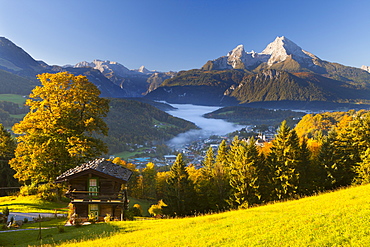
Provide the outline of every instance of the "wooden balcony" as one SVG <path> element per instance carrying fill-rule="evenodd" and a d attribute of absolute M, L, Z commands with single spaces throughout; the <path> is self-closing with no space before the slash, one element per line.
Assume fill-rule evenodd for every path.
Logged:
<path fill-rule="evenodd" d="M 102 192 L 80 191 L 73 190 L 71 191 L 67 191 L 66 194 L 67 197 L 70 198 L 72 203 L 118 203 L 118 204 L 127 202 L 126 196 L 126 192 L 125 191 L 112 193 Z"/>

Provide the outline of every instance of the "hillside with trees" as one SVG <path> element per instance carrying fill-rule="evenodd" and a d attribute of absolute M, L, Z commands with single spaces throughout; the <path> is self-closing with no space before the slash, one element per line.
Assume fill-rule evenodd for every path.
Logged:
<path fill-rule="evenodd" d="M 110 153 L 122 152 L 124 150 L 129 150 L 129 144 L 141 144 L 150 143 L 154 145 L 163 143 L 181 133 L 197 128 L 193 123 L 173 116 L 158 109 L 152 105 L 134 100 L 124 99 L 110 99 L 110 110 L 105 120 L 109 128 L 108 137 L 100 136 L 108 145 Z"/>
<path fill-rule="evenodd" d="M 209 147 L 201 167 L 196 168 L 194 164 L 186 163 L 180 153 L 169 171 L 159 171 L 151 166 L 141 170 L 130 164 L 129 166 L 136 171 L 135 175 L 129 185 L 130 194 L 137 198 L 162 200 L 166 206 L 162 206 L 163 214 L 170 215 L 190 215 L 196 212 L 221 211 L 238 208 L 245 208 L 274 201 L 293 199 L 308 196 L 322 192 L 359 184 L 366 184 L 370 182 L 369 162 L 368 158 L 370 145 L 367 134 L 370 130 L 370 111 L 351 111 L 347 112 L 311 114 L 303 118 L 293 130 L 283 120 L 273 141 L 262 146 L 257 146 L 254 138 L 248 140 L 240 139 L 236 136 L 231 143 L 221 142 L 217 151 Z M 125 165 L 129 165 L 119 159 L 114 161 Z M 146 191 L 152 191 L 148 195 Z M 151 188 L 156 188 L 154 192 Z"/>
<path fill-rule="evenodd" d="M 255 108 L 240 106 L 227 106 L 229 107 L 224 107 L 212 112 L 203 115 L 207 118 L 223 119 L 230 122 L 243 125 L 263 125 L 277 126 L 284 120 L 293 118 L 298 119 L 307 114 L 306 113 L 287 110 L 271 110 L 260 108 Z"/>
<path fill-rule="evenodd" d="M 157 201 L 162 214 L 173 217 L 191 215 L 198 213 L 216 212 L 265 204 L 269 202 L 293 199 L 312 195 L 322 192 L 359 184 L 366 184 L 370 182 L 369 162 L 370 146 L 369 135 L 370 127 L 370 112 L 365 110 L 340 112 L 312 114 L 305 115 L 295 128 L 290 128 L 286 121 L 282 122 L 272 142 L 257 145 L 255 138 L 241 139 L 236 135 L 229 144 L 224 139 L 219 145 L 217 151 L 210 146 L 201 165 L 188 163 L 180 152 L 169 171 L 160 170 L 152 163 L 141 169 L 118 158 L 113 161 L 134 171 L 128 187 L 130 195 L 136 198 Z M 67 73 L 58 74 L 44 74 L 39 76 L 42 86 L 35 88 L 27 101 L 30 111 L 22 121 L 14 126 L 13 130 L 17 134 L 18 146 L 14 146 L 9 134 L 4 133 L 4 158 L 16 172 L 15 177 L 23 183 L 51 182 L 62 171 L 102 154 L 107 151 L 105 143 L 92 133 L 107 134 L 109 124 L 117 122 L 121 123 L 110 135 L 118 139 L 109 144 L 127 143 L 126 139 L 119 140 L 119 132 L 129 133 L 125 138 L 133 142 L 145 141 L 130 135 L 132 125 L 143 132 L 138 133 L 148 139 L 160 137 L 164 139 L 169 137 L 167 133 L 189 130 L 193 125 L 180 119 L 172 117 L 145 103 L 139 103 L 132 100 L 112 99 L 108 106 L 108 99 L 100 98 L 98 89 L 83 76 L 76 77 Z M 9 168 L 2 166 L 2 171 Z M 157 130 L 151 133 L 148 129 Z"/>
<path fill-rule="evenodd" d="M 13 94 L 28 95 L 35 86 L 38 85 L 37 80 L 33 81 L 6 71 L 0 69 L 0 94 Z"/>

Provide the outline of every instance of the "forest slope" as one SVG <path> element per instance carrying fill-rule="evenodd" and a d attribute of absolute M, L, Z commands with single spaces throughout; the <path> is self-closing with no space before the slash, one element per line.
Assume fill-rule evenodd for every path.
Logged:
<path fill-rule="evenodd" d="M 160 143 L 168 140 L 179 134 L 187 131 L 191 129 L 197 129 L 196 125 L 188 121 L 174 117 L 163 111 L 147 103 L 134 100 L 122 99 L 110 99 L 110 111 L 105 120 L 109 128 L 108 136 L 100 136 L 109 145 L 109 154 L 120 152 L 127 149 L 126 143 L 144 144 L 146 142 Z M 18 95 L 6 94 L 0 94 L 0 121 L 5 127 L 10 129 L 15 123 L 20 121 L 27 112 L 29 111 L 27 107 L 23 107 L 24 102 L 19 104 L 19 100 L 23 98 Z M 167 105 L 153 104 L 165 109 Z"/>

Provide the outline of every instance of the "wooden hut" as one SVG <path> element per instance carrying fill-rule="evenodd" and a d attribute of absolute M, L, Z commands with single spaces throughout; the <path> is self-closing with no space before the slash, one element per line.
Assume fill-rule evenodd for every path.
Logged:
<path fill-rule="evenodd" d="M 128 203 L 126 186 L 133 172 L 130 170 L 114 163 L 103 158 L 101 158 L 83 164 L 68 170 L 56 178 L 56 182 L 67 182 L 68 188 L 66 196 L 71 199 L 72 215 L 81 219 L 88 219 L 89 216 L 94 217 L 98 220 L 103 220 L 105 216 L 109 215 L 113 218 L 123 220 L 124 210 L 128 210 Z"/>

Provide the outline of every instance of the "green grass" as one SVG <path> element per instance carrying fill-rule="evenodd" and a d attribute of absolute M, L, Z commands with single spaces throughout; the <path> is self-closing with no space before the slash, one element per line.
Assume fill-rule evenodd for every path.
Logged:
<path fill-rule="evenodd" d="M 11 117 L 19 119 L 23 119 L 26 114 L 10 114 Z"/>
<path fill-rule="evenodd" d="M 55 244 L 55 243 L 68 241 L 73 243 L 74 242 L 91 239 L 99 238 L 103 239 L 107 237 L 116 232 L 118 228 L 112 224 L 99 223 L 101 224 L 97 224 L 86 226 L 82 226 L 78 228 L 73 226 L 64 227 L 64 232 L 60 233 L 56 227 L 49 229 L 41 229 L 41 235 L 42 239 L 37 241 L 39 231 L 37 230 L 38 226 L 36 226 L 36 230 L 16 231 L 12 232 L 0 232 L 0 246 L 37 246 L 49 244 Z M 47 222 L 42 222 L 40 227 L 47 227 Z M 59 225 L 63 225 L 61 221 Z"/>
<path fill-rule="evenodd" d="M 225 115 L 232 114 L 236 111 L 224 111 L 226 112 L 222 112 L 217 115 Z"/>
<path fill-rule="evenodd" d="M 137 154 L 141 154 L 143 152 L 138 151 L 132 152 L 126 151 L 124 151 L 119 153 L 113 154 L 113 156 L 118 157 L 119 157 L 124 160 L 128 160 L 129 158 L 133 157 Z"/>
<path fill-rule="evenodd" d="M 41 222 L 41 227 L 44 228 L 50 228 L 59 226 L 63 226 L 66 223 L 67 219 L 68 218 L 64 218 L 58 217 L 60 218 L 48 218 L 44 221 Z M 39 222 L 29 222 L 31 223 L 27 223 L 21 226 L 21 229 L 32 229 L 39 228 L 40 225 Z"/>
<path fill-rule="evenodd" d="M 177 126 L 169 123 L 159 121 L 155 119 L 153 119 L 153 123 L 158 126 L 157 127 L 157 128 L 162 129 L 173 128 Z"/>
<path fill-rule="evenodd" d="M 370 185 L 366 185 L 342 190 L 317 196 L 242 210 L 234 211 L 218 214 L 180 219 L 171 219 L 105 223 L 77 228 L 66 228 L 66 232 L 59 234 L 55 229 L 45 230 L 45 234 L 50 234 L 50 240 L 44 239 L 43 244 L 58 240 L 58 246 L 173 246 L 318 246 L 367 246 L 370 241 Z M 22 232 L 14 232 L 6 235 L 6 239 L 13 239 L 24 238 L 23 244 L 37 244 L 34 240 L 36 233 L 26 235 Z M 11 245 L 8 241 L 4 246 Z M 0 239 L 5 235 L 0 235 Z"/>
<path fill-rule="evenodd" d="M 22 212 L 27 213 L 31 212 L 46 213 L 54 213 L 56 208 L 59 212 L 64 211 L 68 211 L 67 209 L 63 209 L 69 204 L 66 202 L 61 202 L 59 203 L 55 202 L 51 202 L 40 199 L 35 196 L 7 196 L 5 197 L 0 197 L 0 210 L 3 208 L 8 207 L 10 211 L 15 212 Z"/>
<path fill-rule="evenodd" d="M 24 105 L 26 100 L 23 96 L 14 94 L 0 94 L 0 101 L 7 101 L 19 104 L 20 105 Z"/>
<path fill-rule="evenodd" d="M 132 198 L 129 197 L 129 208 L 132 208 L 135 204 L 139 204 L 142 208 L 143 212 L 143 216 L 150 216 L 148 210 L 152 204 L 157 204 L 157 202 L 145 200 L 143 200 Z"/>

